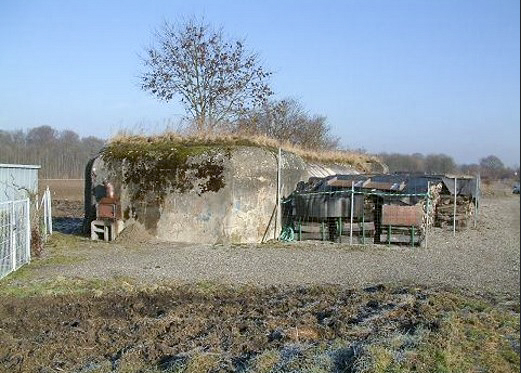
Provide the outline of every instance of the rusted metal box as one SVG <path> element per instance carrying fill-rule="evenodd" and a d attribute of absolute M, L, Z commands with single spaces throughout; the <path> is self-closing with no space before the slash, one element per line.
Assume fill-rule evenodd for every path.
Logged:
<path fill-rule="evenodd" d="M 423 211 L 420 205 L 410 206 L 405 206 L 383 205 L 382 208 L 382 219 L 381 224 L 385 226 L 411 226 L 420 227 L 422 223 Z"/>
<path fill-rule="evenodd" d="M 117 218 L 117 205 L 115 204 L 98 204 L 97 209 L 97 218 L 100 219 L 107 219 L 116 220 Z"/>
<path fill-rule="evenodd" d="M 97 204 L 96 209 L 96 215 L 97 219 L 101 219 L 116 220 L 121 218 L 121 214 L 118 201 L 114 198 L 105 197 L 101 199 L 100 203 Z"/>

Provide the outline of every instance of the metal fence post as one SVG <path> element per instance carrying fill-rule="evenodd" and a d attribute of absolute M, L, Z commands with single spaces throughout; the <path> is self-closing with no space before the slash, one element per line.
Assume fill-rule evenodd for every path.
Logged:
<path fill-rule="evenodd" d="M 425 248 L 429 247 L 428 246 L 428 237 L 430 218 L 430 181 L 428 181 L 427 184 L 427 199 L 426 212 L 427 214 L 426 219 L 425 238 Z"/>
<path fill-rule="evenodd" d="M 13 200 L 10 204 L 10 222 L 9 226 L 10 238 L 10 244 L 11 266 L 11 271 L 14 271 L 16 268 L 16 242 L 15 221 L 15 213 L 14 204 Z"/>
<path fill-rule="evenodd" d="M 350 218 L 350 245 L 354 244 L 353 243 L 353 221 L 354 203 L 354 181 L 352 181 L 351 195 Z"/>
<path fill-rule="evenodd" d="M 479 173 L 476 177 L 476 181 L 475 200 L 475 205 L 474 224 L 474 228 L 478 227 L 477 226 L 478 220 L 479 207 L 480 201 L 480 176 Z"/>
<path fill-rule="evenodd" d="M 281 202 L 281 156 L 282 158 L 281 152 L 281 148 L 278 149 L 277 164 L 277 175 L 276 206 L 276 215 L 274 233 L 274 239 L 278 239 L 278 230 L 282 230 L 282 225 Z"/>
<path fill-rule="evenodd" d="M 31 258 L 30 245 L 31 234 L 30 219 L 30 202 L 29 198 L 28 198 L 25 203 L 25 210 L 26 214 L 25 218 L 26 228 L 26 259 L 27 263 L 29 263 Z"/>
<path fill-rule="evenodd" d="M 49 187 L 47 185 L 46 194 L 47 211 L 47 215 L 48 223 L 47 221 L 48 230 L 48 234 L 52 234 L 53 230 L 52 225 L 52 212 L 51 199 L 51 195 Z"/>
<path fill-rule="evenodd" d="M 453 219 L 453 235 L 455 238 L 456 234 L 456 224 L 457 198 L 457 177 L 455 177 L 454 180 L 454 200 Z"/>
<path fill-rule="evenodd" d="M 362 198 L 363 203 L 362 204 L 362 244 L 365 245 L 366 243 L 365 238 L 365 194 L 362 190 Z"/>
<path fill-rule="evenodd" d="M 40 202 L 42 207 L 43 213 L 43 227 L 42 231 L 43 239 L 45 242 L 47 239 L 47 214 L 46 201 L 45 203 L 46 197 L 46 192 L 44 191 L 41 202 Z M 39 223 L 40 225 L 40 220 Z"/>

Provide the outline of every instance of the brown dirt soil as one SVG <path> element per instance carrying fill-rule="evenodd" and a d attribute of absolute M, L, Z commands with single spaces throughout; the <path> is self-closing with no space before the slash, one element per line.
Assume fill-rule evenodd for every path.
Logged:
<path fill-rule="evenodd" d="M 39 179 L 39 192 L 41 196 L 43 192 L 47 187 L 50 187 L 52 204 L 53 230 L 63 233 L 81 233 L 84 214 L 84 179 Z"/>
<path fill-rule="evenodd" d="M 488 197 L 507 197 L 512 195 L 513 184 L 520 182 L 512 179 L 513 180 L 482 180 L 481 188 L 481 192 L 483 196 Z"/>
<path fill-rule="evenodd" d="M 116 242 L 121 243 L 126 243 L 131 245 L 147 243 L 151 243 L 157 240 L 138 222 L 136 222 L 126 227 L 116 239 Z"/>
<path fill-rule="evenodd" d="M 42 195 L 44 190 L 49 186 L 51 193 L 53 224 L 53 230 L 59 232 L 68 234 L 72 233 L 81 234 L 84 214 L 84 179 L 39 179 L 39 194 Z"/>
<path fill-rule="evenodd" d="M 84 218 L 84 205 L 82 201 L 58 200 L 54 199 L 56 200 L 52 200 L 52 213 L 53 217 L 68 218 Z"/>
<path fill-rule="evenodd" d="M 52 200 L 52 209 L 53 231 L 68 234 L 81 234 L 83 225 L 84 213 L 84 205 L 82 201 L 71 200 Z"/>
<path fill-rule="evenodd" d="M 41 195 L 48 185 L 51 192 L 51 196 L 53 200 L 59 200 L 76 201 L 83 202 L 84 198 L 84 179 L 39 179 L 39 194 Z"/>
<path fill-rule="evenodd" d="M 303 372 L 310 363 L 316 367 L 326 361 L 329 372 L 356 372 L 355 368 L 363 365 L 365 352 L 370 351 L 372 346 L 392 337 L 395 352 L 406 356 L 409 350 L 417 347 L 439 331 L 448 311 L 458 305 L 459 298 L 443 290 L 399 287 L 390 288 L 380 285 L 356 291 L 336 286 L 308 287 L 216 287 L 204 284 L 199 286 L 160 287 L 153 289 L 97 296 L 93 294 L 19 298 L 5 297 L 0 304 L 0 372 L 144 372 L 157 371 L 182 372 Z M 483 310 L 485 300 L 472 298 L 475 303 L 461 304 L 468 316 Z M 449 299 L 440 303 L 443 297 Z"/>

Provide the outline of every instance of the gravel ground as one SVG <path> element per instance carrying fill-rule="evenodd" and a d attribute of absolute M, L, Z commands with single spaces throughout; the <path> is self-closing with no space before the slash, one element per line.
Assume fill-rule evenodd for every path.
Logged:
<path fill-rule="evenodd" d="M 459 232 L 453 237 L 451 232 L 437 228 L 430 234 L 428 248 L 415 248 L 395 246 L 379 246 L 351 247 L 347 245 L 327 243 L 299 243 L 228 246 L 181 244 L 159 242 L 149 243 L 129 242 L 101 243 L 84 240 L 69 252 L 84 259 L 73 264 L 35 268 L 35 275 L 40 278 L 50 278 L 57 276 L 91 278 L 110 278 L 114 276 L 126 276 L 145 282 L 159 281 L 245 283 L 265 285 L 278 284 L 339 284 L 355 287 L 381 283 L 405 283 L 423 285 L 446 285 L 466 288 L 470 290 L 519 295 L 520 275 L 520 208 L 519 195 L 499 198 L 487 198 L 483 200 L 478 227 Z"/>

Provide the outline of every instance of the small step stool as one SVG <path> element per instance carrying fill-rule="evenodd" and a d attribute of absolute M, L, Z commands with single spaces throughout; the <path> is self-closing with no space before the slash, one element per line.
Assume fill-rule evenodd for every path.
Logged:
<path fill-rule="evenodd" d="M 122 220 L 95 220 L 91 222 L 91 239 L 96 240 L 113 241 L 119 234 L 123 229 L 124 225 Z"/>

